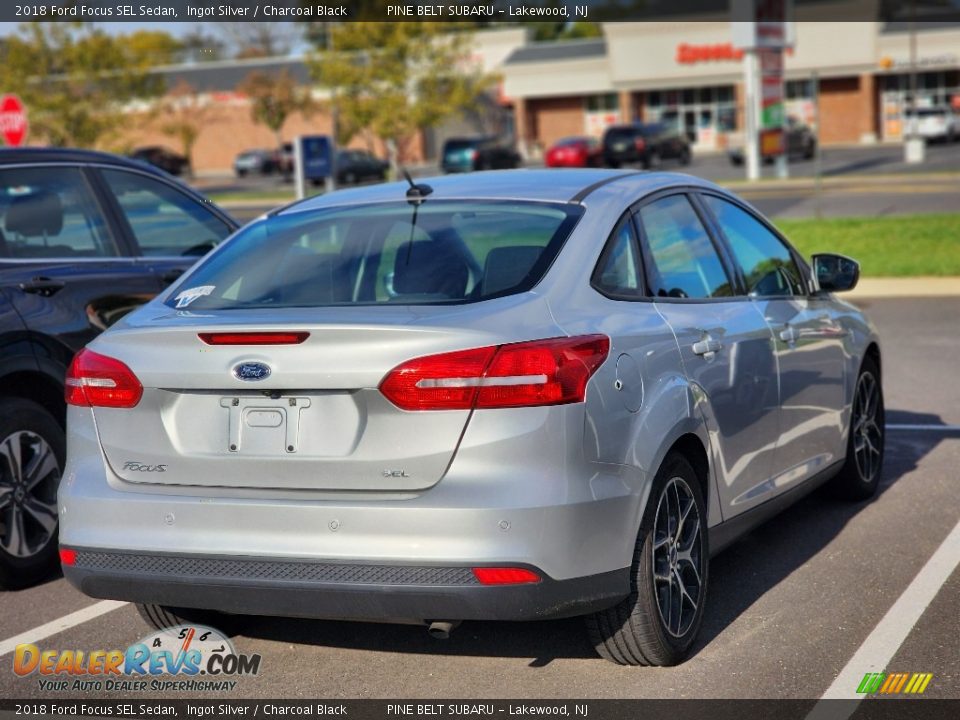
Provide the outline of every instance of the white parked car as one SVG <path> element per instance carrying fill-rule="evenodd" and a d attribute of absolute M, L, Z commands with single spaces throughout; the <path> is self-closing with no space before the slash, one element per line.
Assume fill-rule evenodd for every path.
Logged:
<path fill-rule="evenodd" d="M 952 143 L 960 137 L 960 113 L 947 106 L 920 108 L 913 110 L 906 110 L 905 115 L 905 126 L 909 134 L 915 134 L 927 140 L 941 140 Z"/>

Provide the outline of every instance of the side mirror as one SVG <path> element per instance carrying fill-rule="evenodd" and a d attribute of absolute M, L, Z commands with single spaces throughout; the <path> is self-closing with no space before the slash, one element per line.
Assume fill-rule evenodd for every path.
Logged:
<path fill-rule="evenodd" d="M 831 292 L 851 291 L 858 283 L 860 271 L 859 264 L 852 259 L 841 255 L 824 253 L 812 255 L 812 264 L 817 286 L 820 290 Z"/>

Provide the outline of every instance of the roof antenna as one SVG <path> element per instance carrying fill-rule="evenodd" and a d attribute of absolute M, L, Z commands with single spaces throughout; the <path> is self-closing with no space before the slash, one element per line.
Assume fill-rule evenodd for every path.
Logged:
<path fill-rule="evenodd" d="M 433 188 L 425 183 L 415 184 L 408 171 L 402 167 L 403 174 L 410 186 L 406 193 L 406 197 L 411 204 L 419 205 L 425 200 L 427 196 L 433 192 Z"/>

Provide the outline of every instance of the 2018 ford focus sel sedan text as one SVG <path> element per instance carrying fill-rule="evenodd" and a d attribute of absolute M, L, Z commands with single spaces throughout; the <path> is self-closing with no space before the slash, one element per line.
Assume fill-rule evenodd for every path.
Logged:
<path fill-rule="evenodd" d="M 61 557 L 67 579 L 91 596 L 133 601 L 158 626 L 204 611 L 434 623 L 439 633 L 462 619 L 520 620 L 585 615 L 590 638 L 601 655 L 622 664 L 673 664 L 688 653 L 708 604 L 709 555 L 827 479 L 849 498 L 868 498 L 877 488 L 885 443 L 877 333 L 859 311 L 832 294 L 857 283 L 857 263 L 836 255 L 815 256 L 811 269 L 757 211 L 713 184 L 681 174 L 594 170 L 494 172 L 341 192 L 288 206 L 244 228 L 192 269 L 175 287 L 116 324 L 77 355 L 68 374 L 68 463 L 59 495 Z"/>

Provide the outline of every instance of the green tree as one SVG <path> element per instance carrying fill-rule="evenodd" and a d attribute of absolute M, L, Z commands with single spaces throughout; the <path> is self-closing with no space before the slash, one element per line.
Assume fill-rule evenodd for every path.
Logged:
<path fill-rule="evenodd" d="M 112 36 L 86 23 L 37 22 L 22 25 L 17 34 L 8 37 L 0 49 L 0 85 L 5 91 L 18 94 L 25 103 L 34 138 L 39 135 L 51 145 L 89 147 L 115 140 L 114 133 L 123 126 L 129 103 L 154 97 L 164 89 L 161 79 L 148 73 L 155 49 L 147 51 L 139 41 L 131 42 L 131 36 Z"/>
<path fill-rule="evenodd" d="M 251 116 L 254 122 L 264 125 L 274 133 L 278 148 L 282 143 L 281 130 L 288 117 L 298 111 L 308 115 L 312 112 L 313 104 L 309 88 L 300 86 L 289 72 L 285 69 L 279 73 L 273 74 L 257 71 L 250 73 L 238 88 L 243 93 L 251 100 Z"/>
<path fill-rule="evenodd" d="M 183 35 L 180 41 L 182 46 L 178 59 L 183 62 L 192 63 L 215 61 L 223 59 L 225 52 L 225 46 L 223 42 L 214 36 L 205 34 L 201 25 Z"/>
<path fill-rule="evenodd" d="M 392 170 L 396 173 L 399 153 L 418 131 L 438 124 L 447 118 L 478 106 L 480 97 L 497 79 L 481 71 L 470 58 L 470 36 L 452 23 L 412 22 L 352 22 L 336 24 L 328 28 L 325 46 L 318 49 L 309 61 L 311 73 L 320 86 L 329 89 L 331 96 L 329 104 L 336 121 L 337 143 L 345 144 L 362 131 L 368 131 L 382 140 L 387 148 Z"/>

